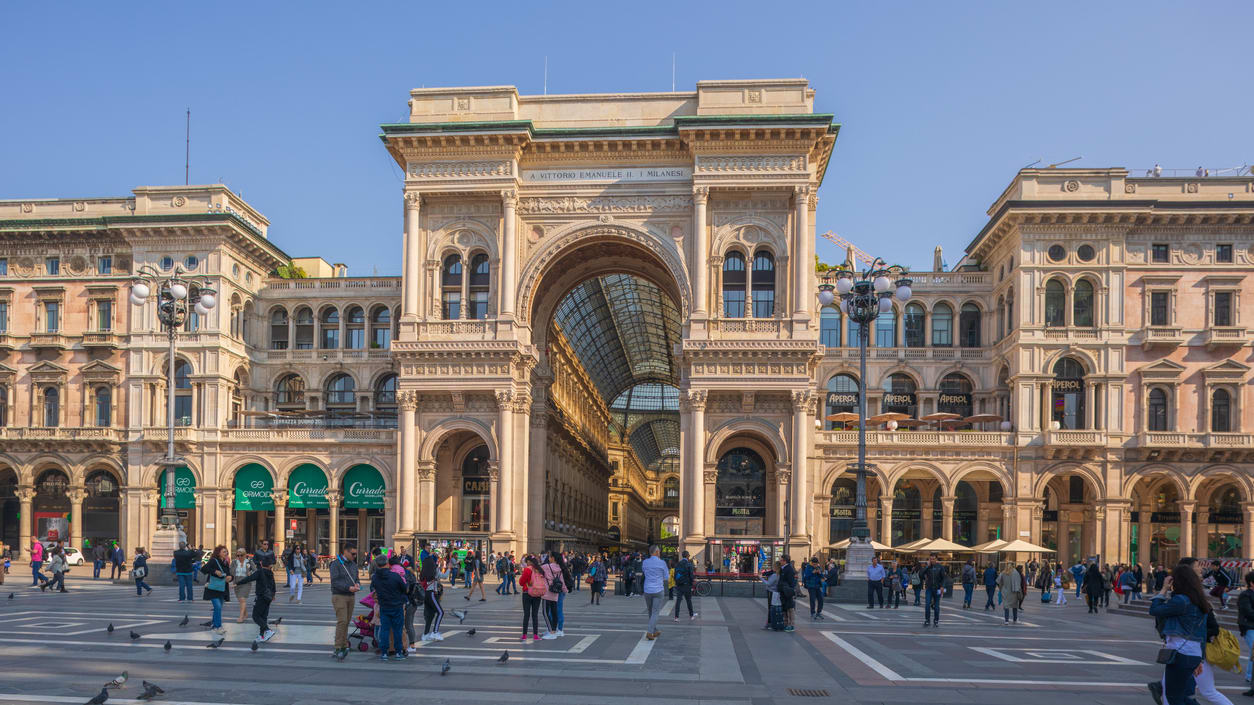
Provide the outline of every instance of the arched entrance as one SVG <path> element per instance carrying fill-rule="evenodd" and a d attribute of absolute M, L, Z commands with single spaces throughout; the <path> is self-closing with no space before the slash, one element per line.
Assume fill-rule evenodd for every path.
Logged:
<path fill-rule="evenodd" d="M 67 492 L 70 486 L 68 474 L 59 468 L 48 468 L 38 474 L 35 483 L 36 494 L 33 505 L 33 527 L 32 536 L 44 541 L 64 541 L 68 546 L 71 535 L 70 519 L 71 505 Z"/>
<path fill-rule="evenodd" d="M 1052 477 L 1044 488 L 1044 505 L 1041 518 L 1041 545 L 1057 551 L 1055 556 L 1058 561 L 1068 566 L 1097 554 L 1096 520 L 1093 509 L 1096 505 L 1099 492 L 1081 472 L 1063 472 Z"/>
<path fill-rule="evenodd" d="M 919 480 L 905 479 L 898 481 L 893 492 L 892 520 L 891 525 L 891 543 L 885 542 L 892 546 L 898 546 L 924 538 L 923 509 L 923 489 Z"/>
<path fill-rule="evenodd" d="M 83 539 L 83 551 L 90 556 L 90 551 L 98 544 L 109 546 L 122 537 L 120 502 L 120 483 L 116 474 L 110 469 L 99 468 L 88 471 L 84 484 L 86 494 L 82 506 L 83 525 L 81 529 L 81 535 Z"/>
<path fill-rule="evenodd" d="M 330 507 L 327 495 L 329 485 L 326 473 L 318 464 L 304 463 L 296 467 L 289 473 L 287 481 L 287 503 L 285 518 L 292 533 L 291 541 L 314 549 L 318 555 L 330 555 Z"/>
<path fill-rule="evenodd" d="M 1242 509 L 1243 495 L 1235 482 L 1218 480 L 1212 483 L 1209 499 L 1206 506 L 1205 526 L 1207 530 L 1207 557 L 1223 559 L 1236 559 L 1242 557 L 1244 514 Z"/>
<path fill-rule="evenodd" d="M 6 467 L 0 470 L 0 541 L 13 548 L 15 557 L 21 551 L 27 551 L 29 547 L 20 545 L 20 501 L 17 496 L 18 478 L 16 471 L 12 468 Z"/>
<path fill-rule="evenodd" d="M 174 469 L 174 506 L 177 512 L 180 526 L 185 534 L 190 545 L 199 545 L 198 527 L 196 482 L 195 476 L 187 466 L 179 466 Z M 167 504 L 166 491 L 166 469 L 159 473 L 156 487 L 158 494 L 158 517 Z"/>
<path fill-rule="evenodd" d="M 371 464 L 358 464 L 349 468 L 344 474 L 340 485 L 343 509 L 340 514 L 339 540 L 341 548 L 355 544 L 360 555 L 369 555 L 370 551 L 386 546 L 385 525 L 385 504 L 386 486 L 382 474 Z"/>
<path fill-rule="evenodd" d="M 239 545 L 252 549 L 256 548 L 262 539 L 270 540 L 272 547 L 278 546 L 281 542 L 276 535 L 273 492 L 274 486 L 274 478 L 266 467 L 257 463 L 249 463 L 240 467 L 235 473 L 233 485 L 234 490 L 233 517 L 235 524 L 234 536 Z"/>
<path fill-rule="evenodd" d="M 461 523 L 460 530 L 464 532 L 486 532 L 490 530 L 489 521 L 491 510 L 489 459 L 489 450 L 486 444 L 481 444 L 467 453 L 461 464 Z"/>

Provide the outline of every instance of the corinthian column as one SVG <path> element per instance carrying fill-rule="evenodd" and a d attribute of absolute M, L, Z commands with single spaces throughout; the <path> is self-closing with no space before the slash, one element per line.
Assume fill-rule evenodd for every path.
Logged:
<path fill-rule="evenodd" d="M 495 393 L 498 404 L 498 418 L 497 429 L 499 472 L 499 477 L 513 474 L 513 464 L 514 446 L 513 442 L 514 422 L 513 409 L 516 395 L 512 391 L 506 390 L 499 390 Z M 499 510 L 503 500 L 499 495 L 499 488 L 495 482 L 493 486 L 498 492 L 498 496 L 493 497 L 491 511 L 494 522 L 491 526 L 491 530 L 498 533 L 507 531 L 508 527 L 500 524 L 502 516 Z"/>
<path fill-rule="evenodd" d="M 418 192 L 406 192 L 405 197 L 404 235 L 403 304 L 403 316 L 413 320 L 421 309 L 419 295 L 422 288 L 419 278 L 419 264 L 422 254 L 419 249 L 420 207 L 421 198 Z"/>
<path fill-rule="evenodd" d="M 16 556 L 27 561 L 30 561 L 31 534 L 33 523 L 33 500 L 36 495 L 36 490 L 31 487 L 21 487 L 16 491 L 16 495 L 19 500 L 20 517 L 19 524 L 19 544 Z"/>
<path fill-rule="evenodd" d="M 808 317 L 812 293 L 810 289 L 810 282 L 814 268 L 813 251 L 813 241 L 809 234 L 809 207 L 810 185 L 794 186 L 794 210 L 795 231 L 793 260 L 794 264 L 794 280 L 793 309 L 794 317 Z"/>
<path fill-rule="evenodd" d="M 503 225 L 500 276 L 501 306 L 501 316 L 506 317 L 513 316 L 515 307 L 516 267 L 516 215 L 517 193 L 513 190 L 505 190 L 501 192 L 503 211 Z"/>
<path fill-rule="evenodd" d="M 417 489 L 415 473 L 417 456 L 416 431 L 415 419 L 417 403 L 417 394 L 412 391 L 403 391 L 398 394 L 400 437 L 400 448 L 397 478 L 397 490 L 399 498 L 399 519 L 398 533 L 412 533 L 416 527 L 416 514 L 415 510 Z"/>
<path fill-rule="evenodd" d="M 275 531 L 273 545 L 276 555 L 282 555 L 286 547 L 286 518 L 285 513 L 288 496 L 286 489 L 274 489 L 271 494 L 274 505 Z"/>
<path fill-rule="evenodd" d="M 792 392 L 793 416 L 793 451 L 792 456 L 793 475 L 790 488 L 791 514 L 791 529 L 790 544 L 808 546 L 810 532 L 809 521 L 808 458 L 810 442 L 810 431 L 817 395 L 809 390 Z M 797 555 L 805 556 L 807 551 L 803 551 Z"/>
<path fill-rule="evenodd" d="M 83 487 L 72 487 L 66 492 L 71 504 L 70 530 L 69 545 L 83 552 L 82 541 L 82 505 L 87 493 Z"/>
<path fill-rule="evenodd" d="M 423 532 L 433 532 L 435 528 L 435 461 L 425 460 L 418 463 L 417 472 L 419 493 L 418 498 L 418 531 Z"/>
<path fill-rule="evenodd" d="M 703 523 L 704 509 L 704 499 L 703 484 L 705 433 L 704 410 L 707 398 L 707 391 L 690 389 L 682 391 L 680 401 L 681 409 L 688 422 L 686 426 L 688 441 L 686 449 L 688 453 L 682 466 L 682 480 L 681 515 L 685 547 L 695 554 L 701 551 L 705 540 Z"/>
<path fill-rule="evenodd" d="M 709 247 L 707 229 L 707 207 L 709 187 L 696 187 L 693 191 L 694 212 L 692 272 L 694 303 L 694 314 L 708 314 L 708 269 Z"/>

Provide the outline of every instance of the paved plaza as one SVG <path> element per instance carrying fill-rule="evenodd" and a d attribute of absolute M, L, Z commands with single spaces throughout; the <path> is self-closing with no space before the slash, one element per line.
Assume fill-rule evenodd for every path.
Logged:
<path fill-rule="evenodd" d="M 608 596 L 601 606 L 588 606 L 586 592 L 574 593 L 566 604 L 565 638 L 519 645 L 520 611 L 517 600 L 490 593 L 488 603 L 464 601 L 462 589 L 446 591 L 446 641 L 423 645 L 410 661 L 381 663 L 357 650 L 342 664 L 329 658 L 333 619 L 326 582 L 307 589 L 302 606 L 276 600 L 271 618 L 283 618 L 276 638 L 252 653 L 253 623 L 235 624 L 236 605 L 225 608 L 227 640 L 218 650 L 207 649 L 211 634 L 195 625 L 209 617 L 209 603 L 196 602 L 192 611 L 176 603 L 175 587 L 160 586 L 152 596 L 140 599 L 126 586 L 73 578 L 69 594 L 43 594 L 22 584 L 16 572 L 4 584 L 0 612 L 0 703 L 80 703 L 124 669 L 131 674 L 127 687 L 111 692 L 110 702 L 135 702 L 144 678 L 166 688 L 162 702 L 256 704 L 369 702 L 418 697 L 425 703 L 755 703 L 1053 703 L 1070 699 L 1113 705 L 1148 702 L 1143 684 L 1160 673 L 1153 660 L 1157 648 L 1150 620 L 1107 614 L 1088 616 L 1080 600 L 1063 607 L 1041 605 L 1034 595 L 1018 627 L 1004 627 L 999 615 L 944 606 L 941 629 L 922 629 L 920 607 L 870 611 L 859 605 L 829 606 L 829 621 L 812 624 L 803 614 L 793 635 L 764 631 L 764 602 L 745 598 L 698 598 L 698 621 L 664 619 L 659 640 L 645 640 L 641 599 Z M 1244 687 L 1239 676 L 1220 674 L 1220 687 L 1234 697 Z M 464 625 L 450 615 L 453 608 L 470 609 Z M 438 671 L 447 658 L 452 670 L 442 678 Z M 506 664 L 496 662 L 505 649 L 511 654 Z M 177 626 L 189 613 L 190 627 Z"/>

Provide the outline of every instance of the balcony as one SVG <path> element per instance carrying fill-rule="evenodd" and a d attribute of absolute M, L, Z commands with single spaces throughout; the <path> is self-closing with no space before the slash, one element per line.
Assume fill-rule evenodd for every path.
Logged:
<path fill-rule="evenodd" d="M 369 360 L 388 360 L 392 356 L 389 348 L 372 348 L 370 349 L 308 349 L 286 350 L 261 350 L 256 353 L 258 359 L 272 362 L 283 361 L 340 362 L 359 362 Z"/>
<path fill-rule="evenodd" d="M 965 431 L 868 431 L 866 435 L 867 445 L 936 447 L 947 446 L 980 447 L 1005 447 L 1015 445 L 1014 434 L 999 432 Z M 816 439 L 819 444 L 839 446 L 856 446 L 859 434 L 855 431 L 821 431 L 816 433 Z"/>
<path fill-rule="evenodd" d="M 1246 329 L 1234 326 L 1212 326 L 1203 332 L 1203 341 L 1209 350 L 1225 346 L 1241 347 L 1247 343 Z"/>
<path fill-rule="evenodd" d="M 1082 459 L 1096 457 L 1100 450 L 1107 446 L 1107 433 L 1103 430 L 1046 430 L 1042 437 L 1046 457 L 1050 459 Z"/>
<path fill-rule="evenodd" d="M 1100 339 L 1100 332 L 1097 328 L 1085 327 L 1046 327 L 1044 330 L 1044 336 L 1046 340 L 1079 341 L 1096 341 Z"/>
<path fill-rule="evenodd" d="M 711 332 L 719 332 L 725 335 L 742 335 L 750 337 L 762 337 L 773 338 L 779 336 L 784 327 L 782 319 L 766 318 L 715 318 L 710 320 L 709 324 Z"/>
<path fill-rule="evenodd" d="M 89 427 L 29 428 L 17 427 L 0 427 L 0 440 L 9 442 L 30 441 L 44 442 L 51 441 L 72 441 L 92 445 L 101 444 L 101 450 L 111 444 L 122 443 L 125 439 L 125 431 L 121 429 Z"/>
<path fill-rule="evenodd" d="M 1184 460 L 1212 462 L 1248 462 L 1254 455 L 1254 434 L 1242 433 L 1208 433 L 1144 431 L 1136 436 L 1136 446 L 1142 459 L 1148 461 L 1174 462 Z"/>
<path fill-rule="evenodd" d="M 869 347 L 867 351 L 868 360 L 919 361 L 951 361 L 955 360 L 974 361 L 987 360 L 990 356 L 990 348 L 976 347 L 907 347 L 901 348 Z M 859 356 L 858 347 L 826 347 L 824 356 L 829 359 L 840 359 L 857 360 Z"/>
<path fill-rule="evenodd" d="M 82 343 L 83 347 L 88 348 L 113 349 L 120 347 L 120 341 L 119 336 L 110 331 L 101 331 L 99 332 L 88 332 L 83 334 Z"/>
<path fill-rule="evenodd" d="M 59 333 L 32 333 L 29 339 L 29 346 L 33 349 L 40 349 L 63 350 L 69 347 L 67 338 Z"/>
<path fill-rule="evenodd" d="M 1156 345 L 1177 346 L 1184 342 L 1184 337 L 1182 329 L 1176 327 L 1158 326 L 1150 326 L 1141 330 L 1141 344 L 1144 351 Z"/>
<path fill-rule="evenodd" d="M 14 336 L 8 333 L 0 332 L 0 350 L 12 350 L 16 348 L 18 344 Z"/>
<path fill-rule="evenodd" d="M 390 429 L 352 427 L 354 428 L 229 428 L 221 430 L 221 441 L 226 442 L 306 443 L 310 441 L 326 441 L 330 443 L 374 443 L 391 444 L 395 442 L 395 431 Z"/>

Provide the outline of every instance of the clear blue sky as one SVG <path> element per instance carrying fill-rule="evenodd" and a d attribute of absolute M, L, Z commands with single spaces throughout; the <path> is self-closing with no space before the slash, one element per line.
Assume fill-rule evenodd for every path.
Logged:
<path fill-rule="evenodd" d="M 125 195 L 134 186 L 183 182 L 184 109 L 192 108 L 192 183 L 223 181 L 271 219 L 271 238 L 292 256 L 317 255 L 349 264 L 351 274 L 398 274 L 401 224 L 400 174 L 377 138 L 379 123 L 403 121 L 410 87 L 514 84 L 524 93 L 540 93 L 544 58 L 549 57 L 549 93 L 670 90 L 672 51 L 677 55 L 677 89 L 692 90 L 699 79 L 805 76 L 817 90 L 817 110 L 834 113 L 843 127 L 820 197 L 818 228 L 836 231 L 872 253 L 918 268 L 930 267 L 932 247 L 941 244 L 951 265 L 984 221 L 984 212 L 1020 166 L 1084 156 L 1075 166 L 1226 167 L 1254 161 L 1249 129 L 1254 117 L 1254 2 L 875 3 L 648 2 L 636 3 L 49 3 L 7 4 L 0 53 L 3 129 L 0 139 L 0 198 Z M 837 260 L 835 248 L 820 240 L 819 255 Z"/>

